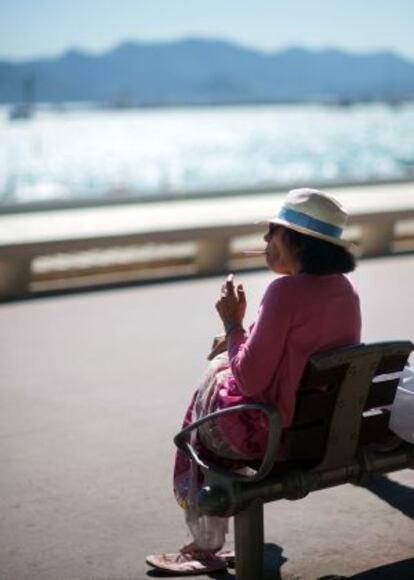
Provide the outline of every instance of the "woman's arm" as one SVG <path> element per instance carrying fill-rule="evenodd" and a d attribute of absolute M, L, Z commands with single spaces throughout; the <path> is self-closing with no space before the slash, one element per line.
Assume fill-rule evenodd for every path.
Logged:
<path fill-rule="evenodd" d="M 282 278 L 275 281 L 268 287 L 260 307 L 257 320 L 250 334 L 246 340 L 246 334 L 241 326 L 234 327 L 227 335 L 227 343 L 230 363 L 234 377 L 241 392 L 247 396 L 253 397 L 258 395 L 269 386 L 282 358 L 286 342 L 292 323 L 293 311 L 292 298 L 286 284 L 286 278 Z"/>

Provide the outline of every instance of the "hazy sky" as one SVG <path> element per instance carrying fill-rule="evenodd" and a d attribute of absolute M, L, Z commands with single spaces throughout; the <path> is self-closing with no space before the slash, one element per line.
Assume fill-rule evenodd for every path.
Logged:
<path fill-rule="evenodd" d="M 189 36 L 225 38 L 247 45 L 267 50 L 271 50 L 293 45 L 313 47 L 337 47 L 355 51 L 390 49 L 414 59 L 414 0 L 111 0 L 0 0 L 0 56 L 21 59 L 42 56 L 53 56 L 73 47 L 95 52 L 102 52 L 125 40 L 166 40 Z"/>

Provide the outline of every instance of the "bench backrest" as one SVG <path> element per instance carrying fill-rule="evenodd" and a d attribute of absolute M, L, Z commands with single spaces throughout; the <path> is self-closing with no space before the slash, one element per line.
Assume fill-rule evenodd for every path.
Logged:
<path fill-rule="evenodd" d="M 376 383 L 372 379 L 379 375 L 402 371 L 414 346 L 410 341 L 399 341 L 370 344 L 361 344 L 315 355 L 310 360 L 305 370 L 297 395 L 294 419 L 292 425 L 284 434 L 284 446 L 289 460 L 309 463 L 322 468 L 332 468 L 350 463 L 359 446 L 384 441 L 390 434 L 388 430 L 389 414 L 387 407 L 393 403 L 399 378 Z"/>

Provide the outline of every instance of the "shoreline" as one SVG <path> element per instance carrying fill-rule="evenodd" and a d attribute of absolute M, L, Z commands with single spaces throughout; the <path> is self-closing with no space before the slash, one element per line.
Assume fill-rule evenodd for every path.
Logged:
<path fill-rule="evenodd" d="M 202 108 L 253 107 L 294 106 L 320 106 L 344 108 L 362 105 L 383 105 L 391 107 L 414 103 L 414 94 L 410 94 L 387 98 L 376 97 L 368 98 L 355 98 L 337 95 L 325 98 L 282 99 L 278 100 L 267 99 L 259 100 L 210 101 L 168 102 L 143 102 L 119 103 L 108 101 L 95 101 L 91 100 L 77 101 L 66 100 L 60 101 L 38 101 L 33 105 L 33 109 L 48 110 L 68 110 L 76 108 L 89 110 L 118 111 L 139 111 L 167 109 Z M 9 108 L 21 104 L 17 101 L 0 101 L 0 107 Z"/>
<path fill-rule="evenodd" d="M 414 175 L 398 178 L 373 180 L 333 181 L 316 182 L 309 184 L 294 182 L 282 184 L 271 184 L 253 187 L 245 187 L 217 190 L 192 191 L 184 193 L 146 194 L 119 193 L 114 192 L 114 197 L 89 198 L 57 201 L 53 199 L 43 201 L 11 203 L 0 204 L 0 215 L 62 210 L 105 207 L 140 204 L 145 205 L 151 205 L 159 203 L 173 203 L 183 201 L 190 201 L 239 197 L 280 194 L 297 187 L 309 186 L 319 189 L 338 189 L 353 187 L 364 187 L 410 183 L 414 182 Z"/>

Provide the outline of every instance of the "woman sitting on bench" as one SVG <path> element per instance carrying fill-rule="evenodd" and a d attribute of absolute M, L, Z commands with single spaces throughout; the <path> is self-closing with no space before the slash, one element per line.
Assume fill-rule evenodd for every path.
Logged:
<path fill-rule="evenodd" d="M 305 188 L 291 191 L 277 215 L 268 220 L 268 230 L 264 236 L 266 261 L 271 271 L 282 275 L 270 283 L 263 297 L 255 323 L 247 330 L 243 326 L 246 309 L 245 291 L 240 283 L 236 287 L 231 274 L 224 283 L 216 308 L 224 326 L 225 334 L 215 339 L 209 358 L 211 362 L 206 376 L 194 395 L 185 417 L 184 426 L 212 412 L 244 403 L 259 402 L 277 407 L 283 429 L 287 428 L 293 420 L 296 393 L 303 371 L 312 354 L 337 347 L 355 344 L 360 341 L 361 320 L 358 294 L 349 279 L 343 275 L 355 269 L 355 260 L 348 248 L 349 244 L 341 238 L 347 217 L 346 211 L 335 199 L 319 191 Z M 199 516 L 197 512 L 196 497 L 202 478 L 197 466 L 178 450 L 174 473 L 174 491 L 178 502 L 185 511 L 187 524 L 194 540 L 177 553 L 149 556 L 146 561 L 156 568 L 172 572 L 176 575 L 219 570 L 226 566 L 225 553 L 220 551 L 224 544 L 228 523 L 226 518 Z M 194 443 L 201 452 L 230 465 L 242 460 L 254 460 L 263 456 L 267 441 L 268 427 L 263 414 L 258 411 L 223 416 L 213 426 L 206 422 L 199 430 Z M 283 448 L 277 459 L 283 461 Z"/>

